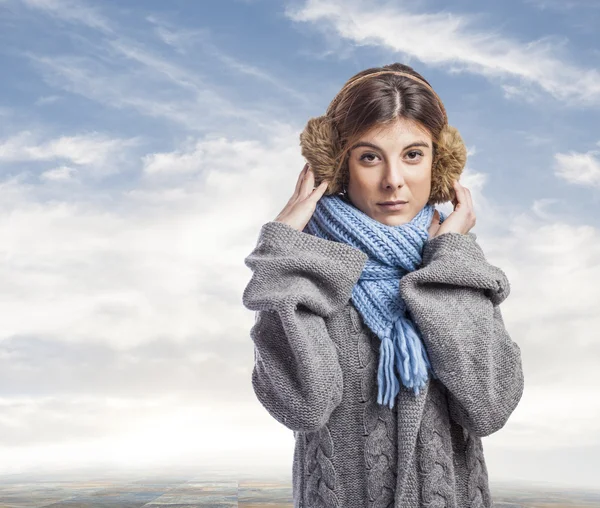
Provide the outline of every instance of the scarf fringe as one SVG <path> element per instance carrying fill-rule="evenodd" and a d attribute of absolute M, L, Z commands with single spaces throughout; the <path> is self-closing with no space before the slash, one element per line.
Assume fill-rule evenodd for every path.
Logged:
<path fill-rule="evenodd" d="M 394 407 L 395 398 L 399 391 L 399 383 L 395 371 L 397 371 L 403 384 L 408 388 L 412 388 L 417 397 L 421 389 L 426 385 L 428 378 L 428 370 L 431 366 L 426 350 L 411 320 L 406 320 L 403 316 L 399 316 L 393 323 L 390 336 L 386 336 L 382 339 L 380 347 L 380 355 L 378 371 L 378 403 L 388 405 L 390 409 Z M 431 370 L 433 377 L 438 377 Z"/>

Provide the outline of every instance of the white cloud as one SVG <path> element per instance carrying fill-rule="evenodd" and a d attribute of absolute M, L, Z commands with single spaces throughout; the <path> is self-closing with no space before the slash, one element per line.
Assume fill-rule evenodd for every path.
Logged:
<path fill-rule="evenodd" d="M 565 11 L 575 9 L 579 10 L 584 9 L 596 9 L 600 7 L 600 5 L 597 0 L 525 0 L 525 2 L 530 4 L 541 10 L 556 10 Z"/>
<path fill-rule="evenodd" d="M 285 456 L 284 441 L 291 442 L 291 435 L 268 418 L 250 390 L 252 346 L 248 331 L 255 317 L 241 305 L 241 294 L 249 273 L 242 260 L 252 247 L 261 224 L 273 218 L 290 196 L 303 163 L 296 147 L 297 132 L 283 130 L 267 144 L 222 138 L 199 140 L 164 156 L 176 162 L 189 150 L 192 157 L 205 153 L 201 179 L 185 173 L 186 181 L 155 181 L 151 176 L 107 207 L 105 200 L 91 193 L 89 202 L 67 194 L 62 201 L 40 202 L 37 188 L 13 178 L 0 184 L 0 201 L 9 212 L 0 215 L 2 293 L 0 307 L 3 323 L 0 378 L 8 395 L 15 386 L 31 395 L 29 402 L 13 397 L 2 401 L 1 435 L 15 439 L 14 422 L 33 414 L 19 432 L 17 449 L 0 444 L 5 461 L 3 471 L 12 472 L 49 465 L 52 450 L 61 450 L 65 467 L 100 463 L 163 466 L 172 459 L 198 464 L 208 457 L 244 463 L 240 451 L 251 457 L 255 451 L 232 444 L 230 450 L 219 440 L 197 440 L 198 428 L 218 434 L 229 425 L 238 435 L 247 432 L 249 422 L 256 421 L 254 439 L 280 433 L 278 453 Z M 233 402 L 237 413 L 242 404 L 249 404 L 243 429 L 236 419 L 222 420 Z M 144 453 L 148 441 L 162 440 L 165 445 Z M 105 401 L 121 397 L 122 407 L 108 407 Z M 178 439 L 164 439 L 164 433 L 172 435 L 175 428 Z M 53 394 L 50 401 L 42 397 L 43 393 Z M 210 413 L 211 421 L 201 417 Z"/>
<path fill-rule="evenodd" d="M 118 209 L 110 210 L 99 204 L 50 203 L 34 204 L 33 189 L 5 182 L 0 189 L 0 199 L 12 212 L 0 217 L 0 233 L 4 239 L 0 270 L 4 291 L 0 304 L 5 336 L 14 351 L 25 348 L 33 379 L 51 379 L 49 386 L 65 402 L 64 390 L 137 395 L 140 403 L 153 396 L 135 387 L 151 385 L 155 371 L 170 372 L 170 382 L 150 392 L 169 394 L 194 385 L 194 392 L 163 406 L 162 414 L 179 415 L 170 420 L 141 411 L 138 415 L 122 416 L 119 427 L 145 425 L 137 416 L 146 414 L 150 439 L 179 430 L 164 459 L 185 452 L 199 426 L 177 423 L 182 407 L 202 413 L 217 404 L 225 411 L 228 393 L 239 393 L 241 385 L 251 399 L 248 382 L 252 353 L 249 331 L 255 317 L 241 306 L 241 294 L 251 274 L 241 261 L 253 249 L 261 225 L 274 218 L 290 197 L 303 162 L 297 150 L 297 129 L 289 128 L 267 142 L 210 137 L 184 143 L 178 150 L 146 156 L 145 178 L 132 190 L 123 194 Z M 588 331 L 600 327 L 595 301 L 600 301 L 600 271 L 595 261 L 600 255 L 600 234 L 594 227 L 566 224 L 555 216 L 512 216 L 486 196 L 486 175 L 467 167 L 461 180 L 470 189 L 480 217 L 476 232 L 490 262 L 503 268 L 511 281 L 512 295 L 502 304 L 505 325 L 522 350 L 527 384 L 523 400 L 503 432 L 501 438 L 535 452 L 571 442 L 591 443 L 598 430 L 598 406 L 591 403 L 600 387 L 594 375 L 599 351 Z M 66 428 L 79 435 L 82 446 L 94 447 L 89 420 L 76 404 L 65 404 L 60 409 Z M 110 421 L 113 410 L 101 407 L 96 411 L 106 419 L 93 432 L 106 435 L 108 449 L 121 439 Z M 13 360 L 14 369 L 2 368 L 6 386 L 35 386 Z M 566 371 L 578 375 L 578 402 L 572 399 L 572 390 L 557 388 L 556 382 Z M 275 424 L 253 398 L 246 414 L 264 427 Z M 49 418 L 48 439 L 59 429 L 53 415 L 39 409 L 40 425 Z M 30 442 L 19 457 L 24 465 L 33 450 L 47 450 L 47 443 Z M 550 421 L 543 407 L 549 404 L 573 408 Z M 132 459 L 159 463 L 161 452 L 138 456 L 134 443 L 130 445 Z M 572 412 L 578 412 L 577 435 L 568 424 Z M 49 346 L 31 344 L 31 337 L 44 337 Z M 237 457 L 236 450 L 222 450 L 222 459 Z M 61 344 L 53 361 L 40 360 Z M 83 459 L 75 453 L 70 458 L 74 463 Z M 503 222 L 504 234 L 494 227 Z M 75 441 L 64 442 L 66 451 Z M 193 359 L 182 359 L 183 350 Z M 219 391 L 213 394 L 216 377 Z M 69 380 L 80 379 L 76 387 Z"/>
<path fill-rule="evenodd" d="M 35 102 L 35 105 L 40 105 L 51 104 L 56 102 L 61 99 L 60 98 L 60 97 L 56 95 L 52 95 L 50 96 L 46 96 L 38 98 Z"/>
<path fill-rule="evenodd" d="M 574 152 L 572 151 L 568 153 L 558 153 L 554 155 L 555 162 L 554 169 L 554 174 L 558 177 L 570 183 L 586 186 L 596 187 L 600 187 L 600 151 L 589 151 L 585 153 Z"/>
<path fill-rule="evenodd" d="M 107 18 L 85 3 L 73 0 L 22 0 L 30 7 L 38 9 L 65 20 L 100 29 L 106 38 L 100 42 L 88 40 L 95 48 L 96 57 L 83 56 L 79 57 L 40 56 L 29 53 L 25 55 L 41 70 L 49 84 L 113 107 L 129 107 L 149 116 L 166 118 L 194 130 L 203 130 L 203 125 L 198 122 L 199 117 L 211 123 L 217 115 L 221 118 L 243 118 L 254 124 L 261 124 L 261 111 L 232 104 L 211 80 L 191 70 L 191 66 L 176 64 L 172 58 L 165 58 L 132 39 L 114 33 Z M 204 57 L 213 57 L 228 69 L 239 75 L 248 76 L 257 81 L 263 82 L 306 105 L 311 103 L 311 96 L 289 85 L 269 71 L 240 60 L 221 50 L 211 42 L 209 30 L 184 30 L 167 26 L 165 21 L 155 16 L 147 16 L 146 20 L 156 25 L 155 30 L 159 38 L 180 53 L 185 54 L 187 48 L 201 40 L 200 51 Z M 187 93 L 164 93 L 164 82 L 183 90 Z M 131 62 L 136 62 L 137 68 L 131 69 Z"/>
<path fill-rule="evenodd" d="M 159 38 L 168 45 L 173 47 L 179 52 L 185 53 L 184 48 L 191 47 L 199 40 L 201 41 L 199 48 L 203 55 L 215 58 L 228 69 L 240 75 L 250 76 L 256 80 L 264 82 L 281 91 L 307 104 L 309 103 L 309 96 L 291 87 L 268 71 L 250 64 L 246 61 L 242 61 L 223 51 L 213 44 L 209 30 L 181 30 L 165 27 L 165 22 L 155 17 L 149 17 L 147 20 L 157 25 L 155 29 Z M 197 93 L 200 88 L 205 88 L 206 84 L 201 82 L 199 76 L 194 76 L 188 71 L 137 47 L 130 41 L 116 40 L 109 42 L 110 46 L 128 58 L 135 60 L 172 78 L 178 85 L 187 86 L 191 83 L 195 83 Z"/>
<path fill-rule="evenodd" d="M 257 167 L 262 163 L 265 157 L 265 145 L 257 140 L 231 140 L 224 137 L 215 138 L 211 137 L 197 141 L 190 149 L 177 150 L 172 152 L 147 154 L 144 158 L 144 171 L 149 174 L 155 174 L 163 172 L 173 173 L 182 172 L 186 173 L 199 171 L 204 168 L 214 171 L 215 168 L 220 168 L 224 172 L 232 172 L 226 168 L 232 160 L 236 161 L 234 166 L 239 168 L 244 167 Z"/>
<path fill-rule="evenodd" d="M 121 160 L 129 149 L 138 145 L 140 140 L 136 138 L 123 139 L 117 138 L 112 138 L 98 132 L 41 140 L 42 135 L 26 130 L 0 141 L 0 163 L 35 161 L 63 161 L 82 166 L 102 167 L 101 175 L 120 172 L 119 164 L 110 164 Z M 55 172 L 47 173 L 45 179 L 55 179 L 65 176 L 65 169 Z"/>
<path fill-rule="evenodd" d="M 526 131 L 522 130 L 515 130 L 515 132 L 522 135 L 525 141 L 528 145 L 535 146 L 541 146 L 550 144 L 553 141 L 551 137 L 545 136 L 541 136 L 535 132 Z"/>
<path fill-rule="evenodd" d="M 171 395 L 150 397 L 96 396 L 83 395 L 57 401 L 54 397 L 0 399 L 0 427 L 13 438 L 0 447 L 3 458 L 1 469 L 3 474 L 29 472 L 52 474 L 57 471 L 57 456 L 60 456 L 60 471 L 74 472 L 76 478 L 79 472 L 89 470 L 91 466 L 109 468 L 112 473 L 121 468 L 124 478 L 141 471 L 160 475 L 167 471 L 183 471 L 196 477 L 205 467 L 213 473 L 216 466 L 233 466 L 254 473 L 286 468 L 290 458 L 286 452 L 293 444 L 292 433 L 270 419 L 253 411 L 255 405 L 237 402 L 235 406 L 201 405 L 191 396 L 187 399 Z M 254 444 L 263 442 L 262 453 L 257 454 Z M 214 439 L 221 434 L 229 436 L 227 440 Z M 239 417 L 240 413 L 245 415 L 241 427 Z"/>
<path fill-rule="evenodd" d="M 198 46 L 202 46 L 209 41 L 210 33 L 206 28 L 202 27 L 194 30 L 178 28 L 169 23 L 165 20 L 156 15 L 146 16 L 146 20 L 155 26 L 154 31 L 161 41 L 172 47 L 180 54 L 186 54 L 190 50 Z"/>
<path fill-rule="evenodd" d="M 537 199 L 532 203 L 531 208 L 532 213 L 541 219 L 547 221 L 552 220 L 556 217 L 552 213 L 547 211 L 548 208 L 558 203 L 562 203 L 560 199 L 553 198 Z"/>
<path fill-rule="evenodd" d="M 600 400 L 596 395 L 600 389 L 600 382 L 595 374 L 600 353 L 600 345 L 591 331 L 600 328 L 600 314 L 596 311 L 600 300 L 600 264 L 600 231 L 595 227 L 564 222 L 559 213 L 553 213 L 547 207 L 558 200 L 549 199 L 533 205 L 533 214 L 501 215 L 508 232 L 498 235 L 487 229 L 478 238 L 490 262 L 504 270 L 511 284 L 511 294 L 502 305 L 505 327 L 521 348 L 525 378 L 525 388 L 523 398 L 500 436 L 493 436 L 499 445 L 534 452 L 557 450 L 565 447 L 600 445 Z M 570 377 L 578 384 L 577 394 L 563 382 Z"/>
<path fill-rule="evenodd" d="M 478 18 L 473 15 L 452 13 L 445 10 L 437 13 L 411 12 L 402 5 L 363 3 L 353 1 L 329 0 L 308 0 L 301 6 L 287 8 L 286 15 L 294 21 L 316 24 L 323 31 L 334 31 L 342 38 L 353 42 L 357 45 L 369 45 L 417 58 L 427 65 L 450 69 L 454 72 L 467 72 L 482 75 L 503 86 L 509 97 L 517 94 L 517 88 L 534 84 L 557 99 L 580 105 L 600 105 L 600 72 L 594 68 L 579 67 L 571 63 L 565 52 L 566 39 L 549 35 L 533 41 L 522 42 L 484 26 L 477 27 Z"/>
<path fill-rule="evenodd" d="M 0 218 L 0 228 L 4 233 L 2 275 L 5 288 L 13 287 L 16 294 L 2 302 L 4 320 L 3 328 L 5 335 L 59 337 L 68 342 L 100 340 L 118 347 L 127 347 L 160 337 L 183 341 L 203 330 L 204 338 L 226 332 L 221 315 L 245 314 L 238 304 L 235 288 L 241 291 L 245 269 L 239 258 L 253 241 L 253 236 L 261 222 L 274 217 L 287 199 L 281 189 L 303 166 L 294 142 L 298 136 L 286 134 L 266 146 L 254 141 L 233 142 L 223 139 L 209 139 L 196 144 L 191 154 L 163 154 L 163 159 L 172 161 L 177 170 L 178 158 L 192 159 L 206 153 L 206 161 L 200 178 L 154 183 L 150 180 L 121 195 L 123 202 L 113 210 L 101 200 L 96 204 L 92 188 L 89 202 L 71 200 L 37 203 L 36 189 L 5 181 L 0 190 L 4 205 L 11 208 L 11 213 Z M 55 157 L 57 152 L 53 142 L 31 151 L 23 148 L 24 143 L 12 143 L 20 148 L 11 152 L 10 157 Z M 65 151 L 75 163 L 90 162 L 103 155 L 88 155 L 91 150 Z M 233 328 L 229 334 L 239 337 L 242 330 L 234 325 L 235 320 L 227 319 Z M 264 199 L 264 192 L 281 193 L 280 199 Z M 211 277 L 216 271 L 224 274 L 216 280 Z M 169 195 L 177 196 L 173 206 Z M 243 209 L 252 209 L 252 214 L 243 213 Z M 27 319 L 23 319 L 23 309 L 27 309 Z M 154 157 L 151 167 L 159 164 Z M 290 196 L 294 185 L 289 182 Z"/>
<path fill-rule="evenodd" d="M 247 104 L 233 104 L 215 83 L 207 83 L 204 77 L 153 53 L 142 49 L 136 43 L 120 40 L 107 43 L 110 50 L 103 45 L 96 46 L 97 53 L 107 53 L 100 59 L 84 56 L 42 56 L 31 54 L 26 55 L 39 70 L 46 82 L 50 85 L 87 98 L 109 108 L 122 109 L 132 109 L 147 117 L 169 120 L 191 131 L 207 131 L 211 126 L 213 131 L 226 120 L 238 122 L 243 121 L 255 128 L 262 129 L 266 132 L 273 128 L 273 121 L 262 110 L 254 108 Z"/>
<path fill-rule="evenodd" d="M 88 27 L 108 33 L 113 32 L 109 22 L 99 11 L 88 4 L 77 0 L 21 0 L 27 7 L 42 11 L 52 16 L 71 22 L 84 25 Z"/>
<path fill-rule="evenodd" d="M 72 167 L 63 165 L 59 167 L 48 170 L 42 173 L 40 176 L 41 179 L 49 181 L 64 182 L 72 179 L 75 174 L 77 173 L 77 169 Z"/>

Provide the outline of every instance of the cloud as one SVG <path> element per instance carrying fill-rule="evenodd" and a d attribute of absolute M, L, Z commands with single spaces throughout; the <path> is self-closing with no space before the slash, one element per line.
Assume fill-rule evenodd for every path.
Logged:
<path fill-rule="evenodd" d="M 553 198 L 532 204 L 533 215 L 527 212 L 500 215 L 506 226 L 505 232 L 499 235 L 487 230 L 477 236 L 489 262 L 502 268 L 511 283 L 511 296 L 501 305 L 506 329 L 521 348 L 525 378 L 524 396 L 498 440 L 499 445 L 533 452 L 546 451 L 580 445 L 598 445 L 600 406 L 595 402 L 600 385 L 596 375 L 600 346 L 589 331 L 600 328 L 600 316 L 597 311 L 597 303 L 600 299 L 600 265 L 596 262 L 600 257 L 600 230 L 593 226 L 568 223 L 548 206 L 556 202 Z M 578 390 L 576 394 L 562 383 L 568 372 L 577 376 Z M 557 413 L 555 407 L 568 408 Z"/>
<path fill-rule="evenodd" d="M 565 52 L 567 40 L 556 36 L 546 36 L 532 41 L 522 42 L 484 26 L 477 27 L 480 16 L 452 13 L 445 10 L 437 13 L 411 12 L 402 5 L 382 4 L 377 5 L 335 0 L 308 0 L 302 5 L 287 8 L 286 15 L 293 21 L 313 24 L 325 32 L 334 30 L 337 35 L 360 46 L 369 45 L 414 57 L 429 66 L 439 67 L 456 73 L 465 72 L 484 76 L 503 87 L 509 97 L 526 94 L 526 91 L 517 93 L 518 88 L 534 85 L 558 100 L 581 106 L 600 104 L 600 72 L 594 68 L 579 67 L 571 63 Z"/>
<path fill-rule="evenodd" d="M 194 70 L 198 54 L 193 52 L 193 62 L 161 56 L 162 51 L 152 49 L 152 45 L 121 34 L 111 29 L 101 30 L 100 38 L 85 34 L 87 52 L 83 48 L 70 55 L 42 55 L 27 51 L 23 54 L 43 76 L 48 85 L 82 96 L 111 108 L 131 108 L 143 115 L 176 123 L 189 130 L 202 131 L 222 120 L 244 121 L 250 125 L 268 130 L 270 121 L 265 112 L 273 103 L 255 108 L 247 104 L 234 104 L 226 96 L 225 87 L 219 86 L 211 75 L 204 75 Z M 272 88 L 307 105 L 314 99 L 308 94 L 290 86 L 271 72 L 240 60 L 221 50 L 211 42 L 208 29 L 190 31 L 168 26 L 165 21 L 155 16 L 146 16 L 147 21 L 154 24 L 158 38 L 181 54 L 198 42 L 203 56 L 214 58 L 229 71 L 268 85 Z M 64 0 L 25 0 L 28 6 L 62 19 L 85 26 L 100 27 L 92 20 L 103 19 L 102 26 L 114 24 L 96 10 L 84 3 Z"/>
<path fill-rule="evenodd" d="M 75 0 L 21 0 L 23 4 L 32 9 L 42 11 L 54 17 L 77 24 L 82 24 L 86 26 L 109 34 L 113 31 L 108 20 L 96 9 L 86 3 Z"/>
<path fill-rule="evenodd" d="M 145 19 L 154 26 L 154 31 L 160 40 L 164 43 L 172 47 L 180 54 L 186 54 L 191 50 L 199 46 L 203 46 L 208 43 L 211 35 L 209 30 L 203 27 L 196 29 L 184 29 L 176 27 L 169 23 L 164 19 L 156 15 L 148 15 Z"/>
<path fill-rule="evenodd" d="M 54 103 L 60 100 L 60 97 L 56 95 L 52 95 L 50 96 L 46 96 L 38 98 L 35 102 L 36 107 L 37 106 Z"/>
<path fill-rule="evenodd" d="M 154 397 L 96 396 L 84 395 L 63 399 L 48 397 L 34 399 L 23 396 L 0 400 L 1 413 L 0 428 L 11 441 L 5 444 L 0 443 L 0 452 L 4 458 L 2 468 L 4 473 L 21 473 L 38 474 L 46 481 L 57 473 L 68 472 L 70 478 L 95 469 L 94 473 L 116 472 L 122 478 L 141 470 L 164 477 L 165 471 L 183 471 L 195 477 L 200 472 L 212 474 L 216 466 L 243 468 L 248 472 L 256 473 L 256 468 L 281 469 L 289 464 L 288 450 L 293 443 L 292 433 L 266 418 L 255 416 L 249 404 L 236 402 L 234 406 L 200 405 L 193 397 L 185 398 L 173 393 L 168 396 L 158 395 Z M 257 455 L 255 446 L 257 442 L 265 443 L 261 448 L 263 453 Z M 227 440 L 215 439 L 221 435 L 229 436 Z M 242 427 L 239 414 L 244 414 Z"/>
<path fill-rule="evenodd" d="M 89 202 L 66 193 L 59 201 L 40 201 L 38 193 L 43 191 L 12 178 L 0 184 L 0 201 L 11 213 L 0 214 L 0 232 L 7 241 L 2 242 L 0 275 L 4 287 L 0 302 L 3 318 L 3 336 L 0 348 L 0 404 L 2 408 L 0 450 L 6 459 L 3 471 L 47 465 L 52 450 L 61 450 L 65 466 L 118 461 L 159 466 L 178 458 L 197 464 L 211 457 L 221 460 L 243 453 L 251 457 L 256 438 L 279 435 L 278 455 L 292 437 L 268 418 L 251 392 L 252 341 L 247 333 L 255 317 L 241 305 L 241 293 L 250 274 L 241 261 L 254 244 L 259 225 L 272 218 L 291 193 L 302 163 L 296 144 L 298 129 L 279 129 L 279 136 L 262 143 L 251 139 L 205 138 L 163 155 L 175 164 L 180 156 L 206 154 L 197 173 L 184 173 L 182 179 L 157 180 L 152 173 L 108 206 L 102 195 L 92 188 Z M 253 439 L 229 450 L 220 439 L 197 439 L 197 433 L 220 436 L 228 428 L 237 435 L 252 433 Z M 144 452 L 148 440 L 165 443 L 149 453 Z M 242 427 L 230 408 L 247 413 Z M 176 429 L 177 439 L 164 439 Z M 98 453 L 93 459 L 83 449 Z"/>
<path fill-rule="evenodd" d="M 548 207 L 561 203 L 561 200 L 556 198 L 546 198 L 542 199 L 534 200 L 531 206 L 531 210 L 534 215 L 546 221 L 554 219 L 553 218 L 552 212 L 547 211 Z"/>
<path fill-rule="evenodd" d="M 3 383 L 0 392 L 0 397 L 21 397 L 25 392 L 30 399 L 58 398 L 71 400 L 84 397 L 146 398 L 161 397 L 167 398 L 173 394 L 207 404 L 222 404 L 226 398 L 230 403 L 247 401 L 252 389 L 246 382 L 251 373 L 251 365 L 247 360 L 253 355 L 249 347 L 232 347 L 232 342 L 221 336 L 205 339 L 195 336 L 184 340 L 170 341 L 160 337 L 139 344 L 118 349 L 102 340 L 92 340 L 85 342 L 69 342 L 64 340 L 23 335 L 19 335 L 3 340 L 0 346 L 0 379 Z M 0 446 L 11 443 L 11 438 L 4 432 L 0 431 Z M 209 390 L 199 390 L 199 387 L 208 387 L 216 378 L 223 378 L 223 382 Z M 171 372 L 168 377 L 157 376 L 157 371 Z M 38 383 L 40 378 L 46 379 L 43 384 Z"/>
<path fill-rule="evenodd" d="M 311 104 L 311 99 L 309 95 L 291 87 L 272 73 L 237 58 L 223 51 L 211 42 L 211 33 L 206 29 L 186 30 L 174 28 L 167 25 L 165 21 L 155 16 L 148 16 L 147 20 L 156 25 L 155 30 L 158 37 L 166 44 L 174 48 L 178 53 L 187 54 L 189 50 L 198 47 L 204 55 L 209 56 L 217 60 L 228 69 L 240 75 L 249 76 L 255 80 L 267 83 L 272 87 L 281 91 L 289 97 L 293 97 L 307 105 Z"/>
<path fill-rule="evenodd" d="M 66 166 L 62 166 L 45 171 L 39 176 L 43 180 L 61 182 L 67 181 L 72 179 L 75 174 L 77 173 L 77 169 L 72 167 Z"/>
<path fill-rule="evenodd" d="M 113 210 L 100 203 L 38 203 L 28 194 L 35 190 L 5 182 L 0 189 L 0 200 L 11 205 L 11 215 L 0 216 L 0 231 L 5 239 L 0 272 L 5 295 L 1 302 L 4 336 L 0 357 L 1 385 L 10 401 L 4 405 L 5 425 L 22 417 L 24 409 L 38 416 L 19 434 L 23 450 L 16 461 L 24 464 L 31 448 L 43 449 L 49 442 L 65 440 L 69 428 L 83 446 L 92 446 L 97 436 L 108 436 L 113 447 L 131 427 L 155 439 L 168 429 L 179 429 L 168 453 L 185 454 L 199 427 L 205 429 L 222 421 L 184 423 L 202 414 L 228 411 L 232 395 L 249 400 L 246 415 L 264 429 L 273 424 L 248 389 L 253 347 L 248 333 L 255 317 L 240 305 L 242 292 L 251 274 L 241 261 L 253 248 L 261 225 L 275 217 L 290 197 L 303 162 L 296 147 L 298 128 L 289 126 L 267 141 L 208 136 L 186 142 L 171 152 L 157 152 L 144 158 L 144 177 L 135 188 L 122 192 L 119 206 Z M 600 299 L 597 259 L 600 254 L 600 236 L 597 228 L 567 224 L 551 213 L 510 215 L 486 195 L 487 176 L 468 166 L 462 177 L 485 220 L 478 221 L 478 238 L 490 262 L 504 269 L 511 282 L 511 296 L 502 304 L 506 328 L 522 349 L 526 381 L 525 397 L 503 432 L 504 438 L 532 451 L 559 447 L 578 439 L 589 444 L 597 433 L 598 407 L 580 403 L 592 399 L 600 388 L 594 374 L 599 350 L 588 331 L 600 327 L 595 303 Z M 550 404 L 578 408 L 577 436 L 568 429 L 566 414 L 547 421 L 543 408 Z M 578 405 L 570 390 L 555 389 L 564 371 L 579 373 Z M 16 396 L 16 386 L 32 396 L 26 407 Z M 102 400 L 120 399 L 124 411 L 109 407 Z M 137 454 L 134 460 L 160 461 L 158 450 L 153 457 Z M 15 437 L 14 430 L 5 429 L 4 435 Z M 496 223 L 505 225 L 502 233 L 494 227 Z M 97 403 L 95 412 L 84 410 Z M 134 439 L 127 448 L 135 452 Z M 75 441 L 64 442 L 65 450 Z"/>
<path fill-rule="evenodd" d="M 138 137 L 124 139 L 110 137 L 105 134 L 94 132 L 69 136 L 62 136 L 49 139 L 41 133 L 36 133 L 29 131 L 22 131 L 0 141 L 0 166 L 10 167 L 14 170 L 31 169 L 31 163 L 36 163 L 36 168 L 48 162 L 60 162 L 60 166 L 42 170 L 40 177 L 43 182 L 64 182 L 73 180 L 80 174 L 78 168 L 85 168 L 86 172 L 80 175 L 85 177 L 104 178 L 112 174 L 123 173 L 129 167 L 131 156 L 131 149 L 140 145 L 141 141 Z"/>
<path fill-rule="evenodd" d="M 266 133 L 275 128 L 272 119 L 274 109 L 252 107 L 252 103 L 234 104 L 217 85 L 183 65 L 174 63 L 140 47 L 138 43 L 130 40 L 120 39 L 95 43 L 95 56 L 41 56 L 29 52 L 25 55 L 49 85 L 82 96 L 112 109 L 132 109 L 145 116 L 172 122 L 189 131 L 201 131 L 214 130 L 225 121 L 242 122 L 250 129 L 261 129 Z"/>
<path fill-rule="evenodd" d="M 600 7 L 597 0 L 525 0 L 525 2 L 541 10 L 555 10 L 564 11 L 576 9 L 578 10 L 585 9 L 596 9 Z"/>
<path fill-rule="evenodd" d="M 28 131 L 23 131 L 4 140 L 0 140 L 0 162 L 31 161 L 38 161 L 63 159 L 78 165 L 105 164 L 110 157 L 123 150 L 138 144 L 139 140 L 134 138 L 126 139 L 111 138 L 105 135 L 96 132 L 83 135 L 66 136 L 39 142 L 39 137 Z"/>
<path fill-rule="evenodd" d="M 159 74 L 154 68 L 146 73 L 146 79 L 140 79 L 140 73 L 126 68 L 121 73 L 110 64 L 85 57 L 76 57 L 72 56 L 54 57 L 38 56 L 30 54 L 30 59 L 40 71 L 48 84 L 87 98 L 110 108 L 121 109 L 132 109 L 143 115 L 159 119 L 165 119 L 193 130 L 205 128 L 204 122 L 199 122 L 199 117 L 209 121 L 213 115 L 207 105 L 212 103 L 221 116 L 226 116 L 237 112 L 233 107 L 220 97 L 207 89 L 198 91 L 198 96 L 194 93 L 183 94 L 167 93 L 158 94 L 156 81 L 165 80 L 165 73 Z M 175 86 L 194 87 L 193 82 L 186 82 L 179 79 Z M 167 78 L 172 82 L 178 77 L 171 75 Z"/>
<path fill-rule="evenodd" d="M 12 297 L 3 301 L 4 336 L 40 336 L 72 342 L 102 341 L 119 348 L 126 348 L 162 337 L 166 340 L 179 341 L 194 337 L 202 330 L 203 341 L 226 332 L 221 316 L 229 315 L 230 336 L 239 338 L 241 331 L 232 315 L 247 315 L 239 303 L 246 268 L 239 258 L 253 241 L 252 237 L 262 221 L 275 216 L 278 206 L 285 204 L 285 181 L 291 194 L 294 186 L 289 179 L 303 166 L 296 145 L 297 134 L 282 131 L 279 138 L 274 138 L 267 144 L 208 138 L 195 144 L 189 156 L 180 151 L 162 156 L 176 166 L 180 157 L 191 159 L 201 153 L 206 155 L 200 175 L 184 173 L 180 179 L 155 181 L 152 173 L 132 188 L 119 191 L 119 205 L 107 205 L 103 195 L 93 188 L 80 190 L 76 196 L 64 195 L 60 200 L 40 201 L 45 189 L 29 186 L 17 180 L 5 180 L 0 188 L 1 203 L 12 212 L 0 216 L 0 228 L 8 240 L 3 243 L 4 259 L 0 272 L 6 290 L 13 288 Z M 4 154 L 12 159 L 28 157 L 53 159 L 64 144 L 48 143 L 33 150 L 26 143 L 14 141 L 8 145 L 18 148 Z M 74 163 L 102 162 L 104 156 L 91 150 L 65 150 L 60 154 L 69 156 Z M 252 209 L 253 213 L 240 217 L 239 209 Z M 224 276 L 214 279 L 211 275 L 218 272 Z M 158 158 L 154 156 L 150 165 L 156 166 Z M 271 192 L 271 198 L 266 200 L 264 192 Z"/>
<path fill-rule="evenodd" d="M 218 167 L 227 172 L 227 166 L 232 159 L 236 159 L 236 165 L 247 167 L 258 166 L 265 157 L 265 145 L 257 140 L 232 140 L 225 137 L 215 138 L 211 137 L 199 140 L 189 149 L 177 150 L 170 152 L 148 154 L 144 156 L 144 171 L 149 174 L 156 174 L 165 172 L 171 174 L 181 172 L 188 173 L 197 172 L 203 169 Z"/>
<path fill-rule="evenodd" d="M 526 143 L 528 145 L 537 147 L 551 144 L 553 141 L 552 137 L 546 136 L 541 136 L 537 133 L 532 131 L 528 131 L 515 129 L 515 133 L 521 135 Z"/>
<path fill-rule="evenodd" d="M 556 153 L 554 156 L 555 161 L 554 168 L 554 174 L 558 177 L 570 183 L 584 186 L 595 187 L 600 187 L 600 151 L 595 150 L 583 153 L 572 151 L 568 153 Z"/>

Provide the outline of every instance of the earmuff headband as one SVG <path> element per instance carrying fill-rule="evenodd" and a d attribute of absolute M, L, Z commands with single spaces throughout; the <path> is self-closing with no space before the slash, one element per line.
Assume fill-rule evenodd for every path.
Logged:
<path fill-rule="evenodd" d="M 330 104 L 327 113 L 328 114 L 332 112 L 335 105 L 348 89 L 349 89 L 362 80 L 383 74 L 391 74 L 402 75 L 420 83 L 432 92 L 436 98 L 443 115 L 446 125 L 448 122 L 447 114 L 443 103 L 438 95 L 431 86 L 421 79 L 411 74 L 400 71 L 384 70 L 386 71 L 380 71 L 365 75 L 355 79 L 343 87 L 334 98 Z"/>

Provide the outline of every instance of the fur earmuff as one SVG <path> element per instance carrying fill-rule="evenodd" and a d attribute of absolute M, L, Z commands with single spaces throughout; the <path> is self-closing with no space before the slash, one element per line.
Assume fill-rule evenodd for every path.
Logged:
<path fill-rule="evenodd" d="M 431 189 L 428 204 L 432 205 L 454 200 L 456 196 L 453 184 L 453 180 L 458 180 L 465 166 L 467 158 L 467 149 L 458 131 L 455 127 L 446 124 L 440 134 L 438 142 L 436 144 L 435 154 L 432 165 Z"/>
<path fill-rule="evenodd" d="M 330 117 L 326 115 L 310 118 L 300 136 L 301 153 L 313 171 L 315 178 L 315 188 L 324 180 L 329 180 L 329 184 L 325 194 L 329 195 L 341 192 L 343 183 L 348 182 L 348 167 L 346 161 L 341 164 L 342 148 L 337 130 Z M 453 181 L 459 179 L 467 159 L 467 150 L 457 129 L 449 125 L 445 125 L 435 146 L 435 155 L 432 164 L 432 174 L 431 189 L 428 204 L 436 204 L 453 200 L 455 196 Z"/>
<path fill-rule="evenodd" d="M 339 158 L 341 155 L 341 149 L 339 137 L 336 129 L 331 118 L 325 114 L 321 116 L 310 118 L 300 136 L 301 153 L 312 170 L 315 177 L 315 187 L 319 185 L 323 180 L 329 180 L 329 184 L 325 194 L 330 195 L 341 191 L 344 178 L 342 171 L 335 171 L 339 166 Z"/>

